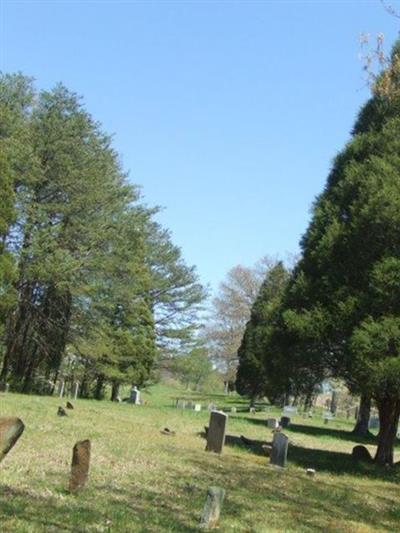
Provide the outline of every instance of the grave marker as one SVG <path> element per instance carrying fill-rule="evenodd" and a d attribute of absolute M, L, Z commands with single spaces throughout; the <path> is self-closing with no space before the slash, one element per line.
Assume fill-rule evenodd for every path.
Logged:
<path fill-rule="evenodd" d="M 217 453 L 221 453 L 225 442 L 226 423 L 227 421 L 228 415 L 222 412 L 218 411 L 212 411 L 210 415 L 209 428 L 208 427 L 207 440 L 206 451 L 211 451 Z"/>
<path fill-rule="evenodd" d="M 284 467 L 286 466 L 288 445 L 288 437 L 280 432 L 274 434 L 271 453 L 270 458 L 270 463 L 277 466 Z"/>
<path fill-rule="evenodd" d="M 276 429 L 279 426 L 278 421 L 276 418 L 268 418 L 267 421 L 267 427 L 272 429 Z"/>
<path fill-rule="evenodd" d="M 13 417 L 0 417 L 0 463 L 7 454 L 17 442 L 23 432 L 25 428 L 23 422 L 19 418 Z"/>
<path fill-rule="evenodd" d="M 73 449 L 73 453 L 69 486 L 69 491 L 73 492 L 83 488 L 87 482 L 90 464 L 91 446 L 90 440 L 84 440 L 76 443 Z"/>
<path fill-rule="evenodd" d="M 225 496 L 225 490 L 222 488 L 214 486 L 215 487 L 209 487 L 207 493 L 207 497 L 200 522 L 200 529 L 213 529 L 217 527 L 224 498 Z"/>

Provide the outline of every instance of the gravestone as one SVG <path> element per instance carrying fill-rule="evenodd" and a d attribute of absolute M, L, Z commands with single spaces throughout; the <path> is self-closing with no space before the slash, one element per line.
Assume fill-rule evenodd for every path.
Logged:
<path fill-rule="evenodd" d="M 73 449 L 73 454 L 71 468 L 71 472 L 69 484 L 69 491 L 73 492 L 83 488 L 87 482 L 90 464 L 91 446 L 90 440 L 84 440 L 76 443 Z"/>
<path fill-rule="evenodd" d="M 278 421 L 276 418 L 268 418 L 267 421 L 267 427 L 272 429 L 276 429 L 279 426 Z"/>
<path fill-rule="evenodd" d="M 290 423 L 290 417 L 284 416 L 282 416 L 280 420 L 280 426 L 284 429 L 288 427 Z"/>
<path fill-rule="evenodd" d="M 379 429 L 380 424 L 379 423 L 379 417 L 377 416 L 371 416 L 369 420 L 368 428 L 371 429 Z"/>
<path fill-rule="evenodd" d="M 0 463 L 3 459 L 12 448 L 18 440 L 23 432 L 25 427 L 23 423 L 19 418 L 13 417 L 0 417 Z"/>
<path fill-rule="evenodd" d="M 288 437 L 280 432 L 274 434 L 272 445 L 272 448 L 270 456 L 270 463 L 277 466 L 284 467 L 286 466 L 287 455 L 288 445 Z"/>
<path fill-rule="evenodd" d="M 71 402 L 67 401 L 66 406 L 67 409 L 69 409 L 73 410 L 74 408 L 73 404 Z"/>
<path fill-rule="evenodd" d="M 133 386 L 131 390 L 130 396 L 129 403 L 134 403 L 132 404 L 139 405 L 140 403 L 140 392 L 137 387 L 138 386 Z"/>
<path fill-rule="evenodd" d="M 283 407 L 283 413 L 286 414 L 297 414 L 298 410 L 297 407 L 287 405 Z"/>
<path fill-rule="evenodd" d="M 212 403 L 211 402 L 208 406 L 208 411 L 211 411 L 209 412 L 216 410 L 217 408 L 216 404 Z"/>
<path fill-rule="evenodd" d="M 59 406 L 58 408 L 57 415 L 60 416 L 67 416 L 67 413 L 63 407 Z"/>
<path fill-rule="evenodd" d="M 200 523 L 200 529 L 213 529 L 217 527 L 225 494 L 225 490 L 222 488 L 214 486 L 215 487 L 209 487 L 207 493 L 207 497 L 201 518 Z"/>
<path fill-rule="evenodd" d="M 236 413 L 237 412 L 237 408 L 235 407 L 231 407 L 231 413 Z"/>
<path fill-rule="evenodd" d="M 194 406 L 194 411 L 199 412 L 201 411 L 202 407 L 202 405 L 197 403 Z"/>
<path fill-rule="evenodd" d="M 250 406 L 249 411 L 251 414 L 255 414 L 256 413 L 256 409 L 255 407 L 251 407 Z"/>
<path fill-rule="evenodd" d="M 225 442 L 226 423 L 227 421 L 228 415 L 222 412 L 218 411 L 212 411 L 210 415 L 209 428 L 208 427 L 207 440 L 206 451 L 211 451 L 217 453 L 221 453 Z"/>
<path fill-rule="evenodd" d="M 355 460 L 365 462 L 372 462 L 372 457 L 369 451 L 365 446 L 361 445 L 356 445 L 352 450 L 352 456 Z"/>

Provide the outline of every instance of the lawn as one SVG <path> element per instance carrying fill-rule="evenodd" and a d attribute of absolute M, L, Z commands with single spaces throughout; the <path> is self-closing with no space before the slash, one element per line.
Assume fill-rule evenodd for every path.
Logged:
<path fill-rule="evenodd" d="M 174 408 L 174 398 L 189 394 L 172 388 L 158 385 L 141 394 L 146 405 L 115 404 L 108 401 L 78 400 L 66 418 L 55 416 L 60 399 L 12 394 L 0 394 L 0 416 L 19 416 L 27 426 L 21 438 L 0 465 L 0 532 L 158 532 L 167 531 L 196 532 L 208 485 L 218 485 L 227 489 L 219 532 L 343 532 L 398 531 L 400 527 L 400 472 L 352 462 L 350 455 L 353 446 L 360 441 L 374 450 L 374 439 L 356 440 L 350 433 L 354 421 L 336 420 L 324 425 L 320 417 L 305 419 L 300 416 L 293 417 L 291 426 L 285 430 L 290 440 L 287 468 L 283 470 L 269 465 L 261 450 L 252 450 L 230 438 L 221 456 L 204 451 L 205 441 L 199 434 L 208 423 L 208 411 L 197 412 Z M 236 406 L 239 412 L 229 415 L 227 435 L 270 441 L 273 433 L 265 425 L 266 417 L 281 414 L 274 408 L 251 415 L 245 409 L 246 404 L 236 396 L 197 396 L 192 393 L 191 397 L 216 403 L 219 408 Z M 92 441 L 91 471 L 87 488 L 78 494 L 69 494 L 66 490 L 73 446 L 76 441 L 88 438 Z M 317 469 L 316 478 L 309 478 L 304 471 L 308 467 Z M 177 432 L 174 437 L 159 433 L 165 426 Z"/>

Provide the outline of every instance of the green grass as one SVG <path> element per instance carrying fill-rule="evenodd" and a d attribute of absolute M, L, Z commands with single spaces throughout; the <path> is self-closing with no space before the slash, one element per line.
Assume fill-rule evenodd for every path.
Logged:
<path fill-rule="evenodd" d="M 321 418 L 305 419 L 299 416 L 292 417 L 292 426 L 286 430 L 290 440 L 288 467 L 284 471 L 270 466 L 259 449 L 251 450 L 230 438 L 221 456 L 204 451 L 206 441 L 198 434 L 208 422 L 209 414 L 173 408 L 175 397 L 189 397 L 217 403 L 219 408 L 235 405 L 240 412 L 229 415 L 227 434 L 271 441 L 272 434 L 265 424 L 266 417 L 281 414 L 274 408 L 252 415 L 245 411 L 246 402 L 235 396 L 189 394 L 164 386 L 155 386 L 142 395 L 148 404 L 141 406 L 82 400 L 75 401 L 76 408 L 65 419 L 55 416 L 60 399 L 12 394 L 0 394 L 0 416 L 20 416 L 26 425 L 25 433 L 0 465 L 0 532 L 156 532 L 169 531 L 196 532 L 208 485 L 220 485 L 227 490 L 219 531 L 225 532 L 341 532 L 398 531 L 400 522 L 399 471 L 354 463 L 349 455 L 356 442 L 362 442 L 374 451 L 374 438 L 358 441 L 349 433 L 354 421 L 336 420 L 323 425 Z M 73 444 L 86 437 L 92 440 L 92 457 L 89 484 L 85 490 L 75 495 L 66 492 Z M 310 466 L 318 471 L 314 479 L 307 477 L 304 470 Z M 165 426 L 177 432 L 172 438 L 159 432 Z"/>

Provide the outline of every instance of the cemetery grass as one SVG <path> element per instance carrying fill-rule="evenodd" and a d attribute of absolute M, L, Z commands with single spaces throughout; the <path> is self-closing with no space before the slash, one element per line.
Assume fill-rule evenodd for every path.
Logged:
<path fill-rule="evenodd" d="M 245 402 L 237 396 L 197 395 L 158 385 L 142 393 L 147 405 L 114 404 L 108 401 L 78 400 L 66 418 L 55 416 L 60 399 L 12 394 L 0 394 L 0 416 L 20 416 L 26 425 L 25 432 L 0 465 L 0 532 L 158 532 L 167 531 L 196 532 L 209 485 L 218 485 L 226 489 L 226 499 L 223 507 L 219 532 L 343 532 L 398 531 L 400 522 L 399 488 L 400 474 L 398 467 L 392 470 L 354 463 L 350 457 L 352 446 L 361 442 L 374 451 L 374 438 L 356 439 L 350 433 L 354 421 L 342 419 L 323 425 L 320 417 L 305 419 L 297 415 L 286 432 L 290 439 L 287 468 L 283 470 L 270 466 L 261 448 L 248 448 L 240 443 L 239 435 L 258 440 L 271 440 L 272 434 L 265 424 L 266 417 L 281 414 L 273 408 L 252 415 L 247 412 Z M 187 395 L 223 407 L 236 406 L 239 412 L 229 415 L 227 434 L 237 438 L 229 439 L 222 456 L 205 452 L 205 439 L 198 435 L 208 423 L 209 413 L 175 409 L 172 399 Z M 66 490 L 74 442 L 87 438 L 92 440 L 92 460 L 88 486 L 81 493 L 69 494 Z M 306 477 L 305 468 L 316 468 L 316 478 Z M 159 433 L 166 426 L 177 434 L 170 437 Z M 396 459 L 400 461 L 400 447 L 397 445 Z"/>

